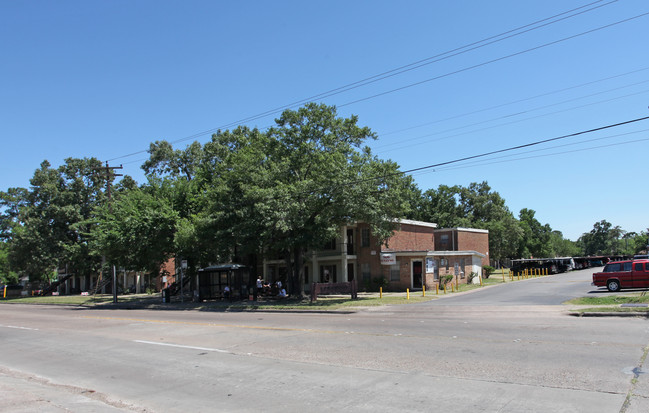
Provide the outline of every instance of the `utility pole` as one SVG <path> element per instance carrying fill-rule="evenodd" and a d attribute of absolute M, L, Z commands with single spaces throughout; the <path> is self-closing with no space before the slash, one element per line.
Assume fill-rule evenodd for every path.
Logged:
<path fill-rule="evenodd" d="M 97 168 L 95 169 L 100 171 L 104 176 L 106 180 L 106 190 L 108 201 L 109 209 L 112 211 L 111 203 L 112 199 L 111 192 L 112 182 L 114 178 L 120 176 L 124 176 L 121 174 L 116 174 L 114 170 L 123 168 L 122 164 L 118 167 L 113 167 L 109 166 L 108 161 L 106 161 L 106 166 Z M 113 303 L 118 303 L 117 294 L 117 290 L 116 269 L 113 264 L 112 284 L 113 298 Z M 102 258 L 102 273 L 105 263 L 105 255 Z"/>

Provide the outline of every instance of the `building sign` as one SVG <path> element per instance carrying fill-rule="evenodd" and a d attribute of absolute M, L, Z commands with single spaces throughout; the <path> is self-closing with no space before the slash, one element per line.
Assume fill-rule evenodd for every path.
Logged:
<path fill-rule="evenodd" d="M 395 265 L 396 263 L 396 254 L 394 253 L 381 253 L 381 265 Z"/>

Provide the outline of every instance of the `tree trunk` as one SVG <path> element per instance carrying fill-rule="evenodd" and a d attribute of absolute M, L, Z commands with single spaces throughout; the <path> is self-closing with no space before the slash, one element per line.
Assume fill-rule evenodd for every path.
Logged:
<path fill-rule="evenodd" d="M 303 248 L 299 247 L 295 247 L 293 251 L 293 264 L 294 266 L 292 284 L 292 294 L 297 298 L 302 298 L 305 296 L 304 289 L 304 261 L 303 263 L 304 252 Z"/>

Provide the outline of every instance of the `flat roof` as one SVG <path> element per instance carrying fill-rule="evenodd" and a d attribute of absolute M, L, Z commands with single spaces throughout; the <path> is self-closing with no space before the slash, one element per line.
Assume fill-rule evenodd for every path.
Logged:
<path fill-rule="evenodd" d="M 439 226 L 435 223 L 420 221 L 404 219 L 397 219 L 396 222 L 402 224 L 421 226 L 433 228 L 437 228 Z"/>
<path fill-rule="evenodd" d="M 436 230 L 435 232 L 452 231 L 475 232 L 478 233 L 489 233 L 489 230 L 484 229 L 472 228 L 455 227 L 453 228 L 441 228 Z"/>

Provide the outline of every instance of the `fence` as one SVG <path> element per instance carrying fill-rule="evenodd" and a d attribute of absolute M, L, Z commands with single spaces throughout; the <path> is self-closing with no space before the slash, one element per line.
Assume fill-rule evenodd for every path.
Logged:
<path fill-rule="evenodd" d="M 338 283 L 313 283 L 311 290 L 311 302 L 316 301 L 318 296 L 323 295 L 350 294 L 352 299 L 357 299 L 357 287 L 355 282 L 342 282 Z"/>

